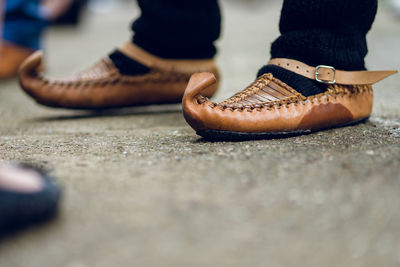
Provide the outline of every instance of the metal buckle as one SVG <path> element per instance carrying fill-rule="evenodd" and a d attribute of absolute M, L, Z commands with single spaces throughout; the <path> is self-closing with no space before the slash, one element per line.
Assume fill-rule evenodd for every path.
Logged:
<path fill-rule="evenodd" d="M 336 69 L 334 67 L 325 65 L 320 65 L 316 67 L 315 76 L 315 80 L 321 83 L 330 84 L 335 84 L 336 82 Z M 319 70 L 323 68 L 328 69 L 329 69 L 333 71 L 334 76 L 333 80 L 323 80 L 319 79 L 319 74 L 320 76 Z"/>

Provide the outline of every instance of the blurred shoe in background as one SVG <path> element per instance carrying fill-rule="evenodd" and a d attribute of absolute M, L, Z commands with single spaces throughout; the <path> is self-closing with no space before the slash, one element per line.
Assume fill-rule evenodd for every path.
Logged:
<path fill-rule="evenodd" d="M 55 183 L 53 179 L 43 172 L 34 168 L 22 165 L 5 164 L 0 162 L 0 238 L 1 238 L 30 225 L 40 223 L 52 218 L 57 213 L 61 195 L 61 190 Z"/>

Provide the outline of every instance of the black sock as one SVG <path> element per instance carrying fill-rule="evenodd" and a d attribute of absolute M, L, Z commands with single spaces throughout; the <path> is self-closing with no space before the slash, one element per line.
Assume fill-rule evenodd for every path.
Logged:
<path fill-rule="evenodd" d="M 272 73 L 274 77 L 284 82 L 306 97 L 314 95 L 325 92 L 327 88 L 327 84 L 317 82 L 297 74 L 281 67 L 273 65 L 266 65 L 259 70 L 258 77 L 265 73 Z"/>
<path fill-rule="evenodd" d="M 120 72 L 123 75 L 142 75 L 150 72 L 149 68 L 145 66 L 131 58 L 125 55 L 121 52 L 117 50 L 114 51 L 114 52 L 109 55 L 109 57 Z"/>
<path fill-rule="evenodd" d="M 366 35 L 373 23 L 377 9 L 377 0 L 284 0 L 280 23 L 281 36 L 271 45 L 271 58 L 287 58 L 301 61 L 311 66 L 328 65 L 340 70 L 365 70 L 365 64 L 364 59 L 368 52 L 366 39 Z M 293 73 L 289 74 L 287 70 L 273 66 L 265 66 L 259 70 L 258 75 L 269 72 L 306 96 L 318 94 L 328 86 Z"/>

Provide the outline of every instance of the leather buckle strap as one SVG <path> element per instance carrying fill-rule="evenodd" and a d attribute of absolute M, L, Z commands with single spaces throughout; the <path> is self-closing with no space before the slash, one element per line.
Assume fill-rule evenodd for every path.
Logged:
<path fill-rule="evenodd" d="M 290 59 L 282 58 L 277 58 L 270 60 L 268 64 L 278 66 L 289 70 L 305 77 L 322 83 L 331 84 L 356 85 L 371 85 L 380 81 L 392 75 L 397 73 L 397 70 L 381 71 L 348 71 L 336 70 L 334 67 L 325 65 L 320 65 L 316 67 L 312 67 L 306 64 L 299 61 Z"/>
<path fill-rule="evenodd" d="M 335 84 L 336 82 L 336 69 L 334 67 L 325 65 L 320 65 L 316 67 L 315 74 L 315 80 L 321 83 L 331 84 Z M 322 68 L 326 69 L 330 69 L 333 73 L 333 78 L 330 80 L 324 80 L 319 78 L 320 74 L 320 69 L 324 69 Z"/>

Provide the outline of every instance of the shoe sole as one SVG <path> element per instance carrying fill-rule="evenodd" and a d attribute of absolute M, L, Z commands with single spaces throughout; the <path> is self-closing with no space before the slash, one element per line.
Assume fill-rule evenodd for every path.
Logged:
<path fill-rule="evenodd" d="M 350 126 L 365 122 L 370 118 L 368 117 L 361 119 L 333 126 L 328 128 L 316 130 L 302 130 L 286 132 L 263 132 L 259 133 L 239 132 L 226 131 L 216 130 L 200 130 L 195 132 L 200 136 L 209 141 L 248 141 L 252 140 L 273 139 L 279 139 L 293 137 L 301 135 L 304 135 L 319 131 Z"/>

